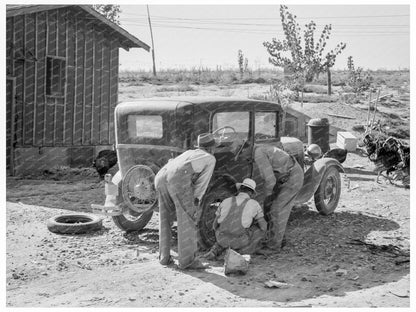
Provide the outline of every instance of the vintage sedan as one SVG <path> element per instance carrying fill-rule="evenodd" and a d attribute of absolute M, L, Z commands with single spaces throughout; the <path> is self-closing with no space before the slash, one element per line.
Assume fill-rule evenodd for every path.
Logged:
<path fill-rule="evenodd" d="M 154 211 L 158 209 L 154 178 L 159 169 L 170 159 L 193 147 L 199 134 L 209 132 L 214 135 L 216 142 L 215 156 L 217 161 L 209 186 L 201 204 L 201 214 L 199 222 L 199 241 L 201 246 L 207 247 L 213 244 L 215 238 L 212 225 L 216 208 L 223 199 L 237 192 L 235 183 L 249 177 L 257 181 L 257 200 L 264 201 L 263 183 L 253 157 L 255 146 L 267 144 L 282 148 L 294 157 L 305 170 L 304 185 L 297 198 L 297 203 L 304 203 L 313 197 L 318 211 L 325 215 L 332 213 L 338 204 L 341 191 L 341 180 L 340 173 L 344 170 L 337 160 L 330 158 L 321 158 L 306 166 L 304 157 L 305 145 L 296 137 L 280 137 L 284 129 L 282 120 L 284 113 L 280 105 L 276 103 L 256 100 L 225 98 L 153 98 L 121 103 L 115 109 L 116 148 L 118 159 L 119 171 L 112 177 L 106 175 L 106 201 L 104 205 L 92 205 L 94 212 L 112 216 L 114 221 L 119 228 L 126 231 L 133 231 L 143 229 L 151 218 Z"/>

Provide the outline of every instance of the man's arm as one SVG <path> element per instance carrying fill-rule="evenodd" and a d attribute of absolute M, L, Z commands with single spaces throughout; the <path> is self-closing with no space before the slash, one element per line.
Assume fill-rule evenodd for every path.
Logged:
<path fill-rule="evenodd" d="M 213 222 L 213 225 L 212 226 L 214 231 L 219 227 L 218 218 L 220 217 L 216 216 Z"/>
<path fill-rule="evenodd" d="M 220 218 L 222 210 L 222 202 L 217 209 L 215 213 L 215 218 L 213 222 L 213 230 L 215 231 L 219 226 L 218 219 Z"/>
<path fill-rule="evenodd" d="M 251 207 L 252 215 L 253 220 L 255 220 L 262 231 L 266 231 L 267 229 L 267 223 L 265 219 L 264 220 L 264 215 L 263 210 L 260 205 L 256 200 L 250 200 Z"/>
<path fill-rule="evenodd" d="M 200 203 L 202 198 L 205 193 L 214 170 L 216 161 L 215 157 L 209 154 L 207 155 L 208 156 L 203 158 L 205 165 L 202 169 L 197 178 L 194 185 L 194 198 L 197 198 Z M 198 163 L 199 162 L 203 159 L 198 159 Z"/>
<path fill-rule="evenodd" d="M 266 197 L 272 195 L 273 191 L 273 189 L 276 183 L 276 179 L 274 173 L 271 163 L 264 152 L 261 147 L 255 149 L 254 158 L 255 162 L 258 167 L 261 176 L 264 180 L 265 195 Z"/>
<path fill-rule="evenodd" d="M 266 231 L 267 229 L 267 223 L 265 219 L 263 218 L 265 217 L 261 217 L 257 219 L 256 220 L 259 226 L 262 231 Z"/>

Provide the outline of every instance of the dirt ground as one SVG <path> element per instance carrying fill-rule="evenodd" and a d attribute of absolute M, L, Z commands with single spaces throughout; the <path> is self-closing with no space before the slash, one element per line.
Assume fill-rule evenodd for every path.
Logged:
<path fill-rule="evenodd" d="M 259 255 L 252 255 L 247 275 L 224 276 L 223 261 L 211 261 L 209 270 L 182 272 L 174 266 L 165 267 L 158 264 L 158 213 L 154 214 L 148 226 L 142 231 L 125 234 L 115 226 L 110 217 L 104 218 L 102 229 L 94 233 L 74 235 L 59 235 L 48 231 L 45 221 L 54 216 L 75 211 L 90 213 L 90 204 L 104 202 L 104 186 L 92 168 L 73 170 L 63 168 L 39 179 L 8 178 L 6 186 L 6 303 L 8 307 L 241 307 L 410 307 L 410 190 L 392 185 L 384 179 L 377 183 L 373 164 L 359 152 L 349 153 L 345 163 L 341 199 L 334 215 L 320 216 L 312 203 L 293 209 L 287 229 L 287 244 L 280 253 L 267 257 Z M 350 131 L 353 124 L 365 119 L 358 107 L 344 106 L 335 111 L 347 115 L 356 111 L 356 120 L 330 120 L 332 125 Z M 320 104 L 317 112 L 317 104 L 305 104 L 302 109 L 307 114 L 321 114 L 331 108 L 332 113 L 340 104 Z M 264 283 L 271 280 L 286 283 L 282 288 L 267 288 Z M 120 97 L 125 99 L 136 94 L 125 86 Z M 247 96 L 244 88 L 239 95 Z M 259 86 L 255 92 L 263 92 Z"/>

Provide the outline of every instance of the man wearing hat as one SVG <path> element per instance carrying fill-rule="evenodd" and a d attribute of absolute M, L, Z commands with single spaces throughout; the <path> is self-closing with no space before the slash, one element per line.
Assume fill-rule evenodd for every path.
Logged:
<path fill-rule="evenodd" d="M 176 214 L 177 221 L 178 243 L 178 260 L 180 269 L 197 269 L 205 267 L 200 260 L 194 257 L 197 251 L 197 230 L 196 225 L 200 214 L 199 207 L 202 198 L 205 193 L 214 170 L 216 160 L 213 155 L 215 142 L 212 134 L 206 133 L 198 136 L 196 149 L 186 151 L 175 158 L 170 160 L 165 166 L 160 169 L 155 178 L 155 187 L 158 192 L 159 212 L 159 260 L 161 264 L 167 265 L 173 262 L 170 252 L 172 234 L 171 229 Z"/>
<path fill-rule="evenodd" d="M 237 187 L 239 191 L 238 196 L 232 196 L 223 200 L 218 208 L 213 225 L 215 232 L 216 242 L 211 249 L 204 257 L 211 260 L 215 259 L 223 250 L 229 247 L 243 254 L 251 254 L 256 252 L 260 248 L 259 243 L 262 240 L 267 229 L 267 224 L 264 218 L 263 211 L 259 203 L 255 200 L 250 198 L 256 194 L 255 188 L 256 184 L 254 180 L 247 178 L 241 183 L 237 183 Z"/>
<path fill-rule="evenodd" d="M 264 180 L 264 193 L 266 197 L 264 203 L 264 211 L 266 219 L 268 223 L 268 239 L 265 246 L 271 251 L 279 251 L 282 246 L 287 223 L 297 195 L 303 185 L 304 174 L 303 170 L 294 157 L 290 155 L 283 150 L 273 146 L 265 145 L 255 146 L 254 157 L 255 163 L 258 167 L 261 176 Z"/>

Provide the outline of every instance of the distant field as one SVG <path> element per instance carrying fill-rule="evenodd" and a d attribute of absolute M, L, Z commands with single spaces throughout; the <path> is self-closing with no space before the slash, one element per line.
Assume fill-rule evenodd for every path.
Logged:
<path fill-rule="evenodd" d="M 119 79 L 121 83 L 128 83 L 134 85 L 144 83 L 150 83 L 154 85 L 180 84 L 214 84 L 218 85 L 237 84 L 248 84 L 252 83 L 263 84 L 270 84 L 283 79 L 283 71 L 276 69 L 263 69 L 251 70 L 241 75 L 238 70 L 223 70 L 219 68 L 215 70 L 204 68 L 197 68 L 188 70 L 178 70 L 174 69 L 157 71 L 157 77 L 154 77 L 152 72 L 144 71 L 121 71 L 119 75 Z M 374 85 L 384 85 L 390 88 L 399 88 L 405 86 L 409 86 L 410 76 L 409 70 L 396 70 L 394 71 L 380 70 L 367 71 L 374 77 Z M 344 85 L 348 75 L 348 71 L 344 70 L 334 70 L 332 73 L 332 86 L 340 86 Z M 327 86 L 327 78 L 326 74 L 321 74 L 312 84 Z"/>
<path fill-rule="evenodd" d="M 148 72 L 120 72 L 119 95 L 119 101 L 133 100 L 138 98 L 186 96 L 233 97 L 276 101 L 271 90 L 271 86 L 279 84 L 284 78 L 282 70 L 262 70 L 250 71 L 242 75 L 236 70 L 223 70 L 219 69 L 215 70 L 204 69 L 184 70 L 167 70 L 158 72 L 157 77 Z M 344 86 L 349 72 L 340 70 L 332 72 L 332 95 L 327 96 L 327 78 L 325 74 L 304 87 L 303 104 L 300 96 L 290 103 L 290 107 L 306 115 L 310 118 L 328 118 L 331 125 L 339 129 L 352 132 L 359 136 L 364 131 L 367 120 L 368 104 L 370 96 L 368 91 L 357 94 L 352 93 Z M 386 128 L 389 134 L 407 140 L 410 136 L 410 72 L 406 70 L 388 71 L 384 70 L 370 71 L 373 78 L 373 86 L 376 90 L 380 90 L 380 95 L 384 96 L 379 103 L 375 120 L 380 120 L 382 125 Z M 373 92 L 371 98 L 375 100 L 377 92 Z"/>

